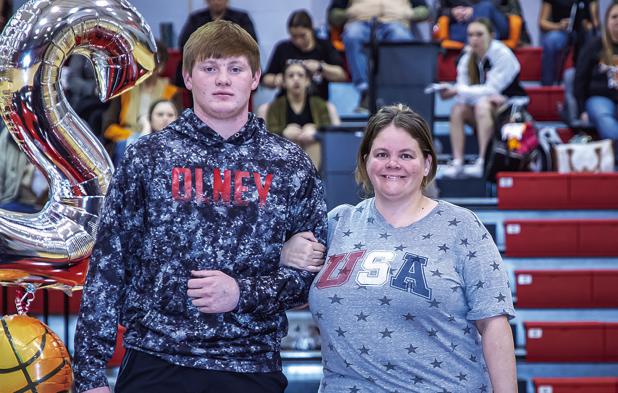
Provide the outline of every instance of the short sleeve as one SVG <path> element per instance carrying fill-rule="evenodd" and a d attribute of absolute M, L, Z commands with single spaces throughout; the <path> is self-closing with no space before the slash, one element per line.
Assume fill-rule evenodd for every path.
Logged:
<path fill-rule="evenodd" d="M 465 254 L 459 256 L 464 284 L 465 294 L 469 309 L 466 318 L 474 321 L 505 314 L 509 319 L 515 318 L 512 296 L 507 271 L 496 245 L 488 231 L 480 221 L 472 212 L 468 212 L 467 217 L 462 220 L 468 224 L 464 226 L 470 244 Z"/>

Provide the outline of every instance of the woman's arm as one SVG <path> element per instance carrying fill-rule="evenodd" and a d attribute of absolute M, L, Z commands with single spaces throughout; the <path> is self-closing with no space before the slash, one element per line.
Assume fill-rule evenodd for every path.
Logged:
<path fill-rule="evenodd" d="M 298 269 L 316 273 L 319 272 L 324 262 L 324 254 L 326 250 L 325 246 L 319 243 L 311 232 L 301 232 L 294 235 L 284 243 L 281 253 L 280 260 L 280 264 Z"/>
<path fill-rule="evenodd" d="M 563 30 L 567 27 L 562 22 L 558 23 L 551 21 L 550 19 L 552 12 L 552 5 L 544 1 L 541 8 L 539 19 L 539 26 L 542 31 L 546 31 Z"/>
<path fill-rule="evenodd" d="M 482 343 L 483 353 L 490 377 L 494 393 L 517 393 L 516 364 L 514 350 L 514 343 L 511 329 L 505 315 L 501 315 L 476 321 L 477 328 L 482 338 Z"/>
<path fill-rule="evenodd" d="M 332 103 L 328 102 L 327 101 L 327 106 L 331 123 L 331 124 L 335 126 L 338 126 L 342 123 L 335 107 Z"/>
<path fill-rule="evenodd" d="M 280 88 L 282 85 L 283 77 L 281 73 L 277 74 L 272 74 L 268 73 L 270 74 L 265 74 L 262 78 L 262 84 L 267 87 L 272 88 Z"/>

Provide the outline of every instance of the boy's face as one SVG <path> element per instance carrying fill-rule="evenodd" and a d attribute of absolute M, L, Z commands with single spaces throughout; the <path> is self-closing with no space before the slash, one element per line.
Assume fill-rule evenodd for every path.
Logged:
<path fill-rule="evenodd" d="M 247 112 L 251 91 L 257 88 L 260 78 L 260 73 L 258 69 L 254 75 L 245 56 L 239 56 L 217 59 L 211 58 L 196 62 L 192 69 L 191 75 L 183 72 L 186 87 L 192 91 L 194 102 L 194 110 L 198 116 L 220 120 L 232 119 Z"/>

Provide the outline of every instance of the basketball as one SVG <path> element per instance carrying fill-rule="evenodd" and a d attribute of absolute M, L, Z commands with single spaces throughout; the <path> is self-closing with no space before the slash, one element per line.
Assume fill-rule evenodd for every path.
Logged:
<path fill-rule="evenodd" d="M 72 382 L 72 373 L 69 355 L 63 343 L 55 333 L 37 319 L 24 315 L 9 315 L 1 318 L 0 341 L 0 384 L 2 392 L 32 391 L 50 393 L 69 392 Z"/>

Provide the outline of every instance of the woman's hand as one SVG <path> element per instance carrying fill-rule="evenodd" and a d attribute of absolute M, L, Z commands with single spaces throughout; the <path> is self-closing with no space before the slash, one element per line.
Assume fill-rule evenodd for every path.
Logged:
<path fill-rule="evenodd" d="M 303 125 L 301 134 L 298 137 L 298 143 L 302 145 L 311 143 L 315 141 L 315 136 L 317 132 L 316 126 L 311 123 L 310 123 Z"/>
<path fill-rule="evenodd" d="M 283 265 L 315 273 L 319 272 L 324 262 L 324 255 L 327 248 L 318 242 L 314 235 L 310 232 L 300 232 L 291 237 L 283 246 L 279 262 Z"/>
<path fill-rule="evenodd" d="M 298 124 L 294 123 L 289 123 L 283 131 L 282 134 L 284 137 L 294 142 L 299 142 L 299 138 L 302 132 L 303 132 L 301 128 Z"/>
<path fill-rule="evenodd" d="M 442 99 L 449 99 L 457 95 L 457 89 L 453 87 L 454 88 L 449 88 L 441 90 L 440 91 L 440 95 Z"/>

